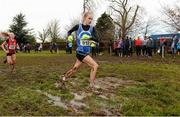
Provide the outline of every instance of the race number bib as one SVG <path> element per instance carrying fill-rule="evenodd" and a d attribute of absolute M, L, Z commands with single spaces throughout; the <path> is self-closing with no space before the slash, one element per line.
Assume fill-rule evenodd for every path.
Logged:
<path fill-rule="evenodd" d="M 91 42 L 90 40 L 81 40 L 80 43 L 81 46 L 90 46 Z"/>
<path fill-rule="evenodd" d="M 9 48 L 10 49 L 14 50 L 15 49 L 15 45 L 10 45 Z"/>

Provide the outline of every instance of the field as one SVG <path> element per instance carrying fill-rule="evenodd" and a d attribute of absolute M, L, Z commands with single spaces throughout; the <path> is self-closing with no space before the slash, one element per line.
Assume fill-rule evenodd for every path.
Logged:
<path fill-rule="evenodd" d="M 21 53 L 17 54 L 17 61 L 16 72 L 11 74 L 9 71 L 7 64 L 1 62 L 0 69 L 0 116 L 10 116 L 15 115 L 20 116 L 28 116 L 32 115 L 37 116 L 44 116 L 79 115 L 146 115 L 163 115 L 170 116 L 175 115 L 180 116 L 180 56 L 174 59 L 169 56 L 163 60 L 158 56 L 149 59 L 144 57 L 140 58 L 132 57 L 134 58 L 121 58 L 107 55 L 99 56 L 96 59 L 99 65 L 97 76 L 98 83 L 101 88 L 96 92 L 87 91 L 89 84 L 88 82 L 90 69 L 84 64 L 75 75 L 66 83 L 68 89 L 64 90 L 59 88 L 57 82 L 59 75 L 63 73 L 71 67 L 75 61 L 75 55 L 68 55 L 62 52 L 59 54 L 50 54 L 49 52 L 37 53 L 32 53 L 30 54 Z M 1 52 L 0 54 L 2 59 L 4 54 Z"/>

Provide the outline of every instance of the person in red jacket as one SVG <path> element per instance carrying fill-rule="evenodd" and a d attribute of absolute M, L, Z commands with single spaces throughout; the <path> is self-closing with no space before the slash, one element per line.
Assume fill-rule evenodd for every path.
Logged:
<path fill-rule="evenodd" d="M 8 39 L 3 42 L 1 46 L 4 51 L 5 52 L 6 52 L 7 57 L 7 61 L 10 66 L 11 70 L 11 72 L 13 72 L 15 67 L 16 59 L 16 49 L 17 43 L 16 42 L 14 33 L 7 33 L 8 35 Z M 6 46 L 7 44 L 7 48 Z"/>
<path fill-rule="evenodd" d="M 135 40 L 136 53 L 137 56 L 140 56 L 141 54 L 142 41 L 139 36 L 138 39 Z"/>

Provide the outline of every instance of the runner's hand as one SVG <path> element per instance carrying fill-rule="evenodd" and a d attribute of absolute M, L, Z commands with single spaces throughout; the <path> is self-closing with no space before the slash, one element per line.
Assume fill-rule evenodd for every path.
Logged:
<path fill-rule="evenodd" d="M 9 53 L 8 49 L 7 51 L 6 49 L 6 53 Z"/>

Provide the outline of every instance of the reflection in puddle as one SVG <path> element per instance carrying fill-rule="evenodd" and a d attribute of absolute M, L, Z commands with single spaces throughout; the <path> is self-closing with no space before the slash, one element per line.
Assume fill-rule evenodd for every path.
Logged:
<path fill-rule="evenodd" d="M 76 93 L 72 93 L 74 96 L 74 100 L 83 100 L 86 96 L 87 98 L 87 94 L 83 93 L 80 94 L 82 95 L 80 95 Z"/>
<path fill-rule="evenodd" d="M 43 94 L 49 98 L 48 102 L 51 103 L 53 103 L 55 107 L 56 106 L 61 107 L 65 109 L 68 109 L 68 107 L 66 106 L 67 105 L 62 102 L 60 97 L 51 95 L 51 94 L 46 93 L 48 92 L 43 92 L 40 90 L 36 90 L 37 92 Z"/>
<path fill-rule="evenodd" d="M 82 102 L 85 97 L 86 97 L 88 96 L 84 93 L 80 93 L 82 94 L 80 95 L 76 93 L 71 93 L 74 95 L 74 99 L 70 101 L 70 104 L 73 109 L 74 109 L 74 111 L 78 112 L 79 109 L 85 108 L 89 108 L 86 104 Z"/>
<path fill-rule="evenodd" d="M 85 103 L 81 102 L 85 97 L 86 97 L 88 96 L 84 93 L 81 94 L 83 95 L 79 95 L 76 93 L 71 93 L 74 95 L 74 99 L 73 99 L 68 103 L 66 104 L 62 102 L 60 97 L 56 96 L 54 96 L 46 92 L 44 92 L 40 90 L 37 90 L 35 91 L 46 96 L 49 98 L 48 102 L 53 104 L 55 106 L 61 107 L 65 109 L 68 109 L 69 107 L 69 106 L 66 105 L 70 105 L 70 107 L 71 108 L 76 112 L 77 112 L 81 109 L 83 108 L 87 108 L 87 105 Z"/>

